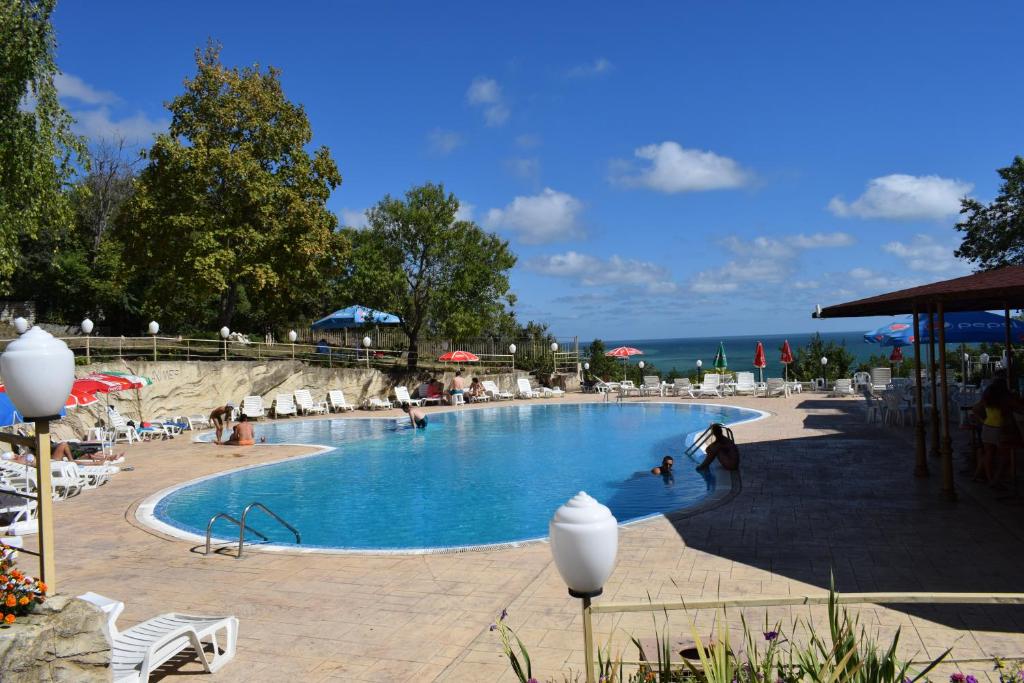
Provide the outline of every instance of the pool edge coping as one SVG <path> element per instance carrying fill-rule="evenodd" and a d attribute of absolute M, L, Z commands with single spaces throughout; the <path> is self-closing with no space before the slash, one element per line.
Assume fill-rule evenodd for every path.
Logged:
<path fill-rule="evenodd" d="M 247 470 L 314 457 L 335 449 L 321 444 L 276 443 L 272 444 L 255 444 L 256 448 L 286 446 L 313 448 L 312 452 L 295 455 L 260 463 L 255 463 L 198 477 L 162 489 L 146 497 L 137 504 L 133 517 L 146 529 L 179 540 L 205 545 L 206 537 L 172 525 L 159 518 L 155 512 L 159 501 L 180 489 L 212 479 Z M 325 547 L 305 547 L 267 543 L 246 544 L 245 548 L 262 552 L 303 555 L 313 554 L 330 555 L 403 555 L 407 556 L 480 552 L 518 548 L 549 543 L 548 536 L 498 543 L 425 548 L 378 548 L 372 549 Z M 743 487 L 738 470 L 730 473 L 730 486 L 717 489 L 693 506 L 655 513 L 617 524 L 619 528 L 626 528 L 661 517 L 672 523 L 716 508 L 734 499 Z M 749 407 L 717 403 L 688 403 L 661 400 L 630 403 L 625 405 L 649 405 L 654 404 L 678 406 L 698 405 L 728 408 L 752 412 L 756 416 L 725 424 L 730 427 L 759 421 L 772 416 L 772 412 Z M 211 547 L 237 544 L 237 539 L 228 539 L 218 536 L 211 536 Z M 354 416 L 343 419 L 397 419 L 392 417 Z M 192 438 L 192 443 L 207 443 L 198 438 L 206 430 Z M 458 407 L 451 407 L 442 412 L 458 412 Z M 503 405 L 493 405 L 488 409 L 502 409 Z M 296 421 L 319 421 L 326 418 Z M 568 402 L 563 405 L 588 402 Z M 507 407 L 518 405 L 510 402 Z"/>

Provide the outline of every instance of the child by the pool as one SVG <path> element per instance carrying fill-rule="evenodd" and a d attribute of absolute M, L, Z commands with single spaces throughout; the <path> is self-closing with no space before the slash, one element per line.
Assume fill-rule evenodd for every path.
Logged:
<path fill-rule="evenodd" d="M 427 418 L 424 412 L 420 408 L 411 406 L 409 403 L 403 403 L 401 409 L 410 416 L 413 428 L 425 429 L 427 425 Z"/>

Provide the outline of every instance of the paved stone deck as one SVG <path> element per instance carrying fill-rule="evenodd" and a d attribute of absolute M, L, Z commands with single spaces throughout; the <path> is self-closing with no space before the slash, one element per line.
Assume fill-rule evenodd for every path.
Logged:
<path fill-rule="evenodd" d="M 125 626 L 167 610 L 237 615 L 241 621 L 238 657 L 211 681 L 514 681 L 489 625 L 502 608 L 529 648 L 539 680 L 583 667 L 579 603 L 567 596 L 544 544 L 494 551 L 428 555 L 306 555 L 249 551 L 241 561 L 224 554 L 204 558 L 195 544 L 162 536 L 138 524 L 133 513 L 141 500 L 164 487 L 210 473 L 308 452 L 296 447 L 225 448 L 177 440 L 126 447 L 134 471 L 120 473 L 110 484 L 56 505 L 59 590 L 74 594 L 90 590 L 127 602 L 121 621 Z M 781 595 L 823 591 L 832 572 L 840 591 L 1019 591 L 1024 548 L 1018 507 L 994 502 L 988 490 L 958 479 L 961 502 L 950 505 L 938 493 L 938 467 L 928 480 L 914 480 L 910 429 L 866 426 L 858 401 L 803 394 L 786 399 L 733 398 L 726 402 L 771 411 L 770 418 L 735 428 L 744 458 L 742 480 L 733 499 L 702 514 L 657 518 L 622 529 L 619 564 L 600 601 L 628 601 L 746 595 Z M 902 627 L 902 651 L 916 660 L 934 656 L 951 645 L 964 671 L 985 677 L 992 665 L 967 661 L 999 655 L 1024 657 L 1024 608 L 869 606 L 860 610 L 861 620 L 886 637 Z M 630 659 L 627 631 L 652 636 L 651 615 L 595 616 L 599 643 L 614 635 L 615 649 Z M 686 640 L 688 617 L 708 634 L 715 614 L 674 615 L 670 632 Z M 823 624 L 824 610 L 769 610 L 770 621 L 809 617 Z M 175 681 L 195 666 L 168 671 L 165 681 Z M 747 618 L 762 624 L 765 610 L 748 610 Z M 595 400 L 578 394 L 563 400 Z M 952 664 L 934 676 L 944 680 Z"/>

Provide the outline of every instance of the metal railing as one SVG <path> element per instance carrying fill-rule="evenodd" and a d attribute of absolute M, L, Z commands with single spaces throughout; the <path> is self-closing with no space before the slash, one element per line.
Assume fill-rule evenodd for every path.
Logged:
<path fill-rule="evenodd" d="M 236 559 L 242 558 L 246 530 L 251 531 L 266 542 L 270 541 L 269 537 L 261 532 L 247 526 L 247 516 L 254 507 L 260 509 L 294 534 L 297 544 L 301 544 L 301 536 L 299 531 L 292 525 L 261 503 L 257 502 L 252 502 L 244 508 L 239 520 L 224 512 L 219 512 L 212 517 L 207 525 L 204 555 L 210 555 L 211 549 L 213 524 L 219 519 L 225 519 L 239 527 L 239 538 Z"/>
<path fill-rule="evenodd" d="M 712 425 L 704 430 L 685 451 L 686 456 L 691 456 L 712 438 L 713 438 Z M 721 425 L 723 433 L 732 441 L 735 442 L 734 434 L 730 428 L 723 425 Z"/>

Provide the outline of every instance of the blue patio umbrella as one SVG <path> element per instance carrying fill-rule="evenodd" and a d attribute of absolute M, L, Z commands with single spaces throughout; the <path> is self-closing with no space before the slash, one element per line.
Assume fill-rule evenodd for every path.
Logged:
<path fill-rule="evenodd" d="M 0 427 L 6 427 L 15 425 L 25 423 L 23 416 L 19 413 L 11 401 L 8 394 L 3 390 L 0 394 Z M 61 417 L 65 416 L 66 412 L 62 407 L 60 414 Z"/>
<path fill-rule="evenodd" d="M 329 330 L 344 329 L 378 325 L 396 325 L 401 322 L 397 315 L 379 311 L 363 306 L 353 305 L 335 312 L 313 323 L 311 327 L 315 330 Z"/>
<path fill-rule="evenodd" d="M 980 343 L 984 342 L 1002 344 L 1006 342 L 1005 321 L 1004 316 L 982 311 L 948 313 L 944 316 L 945 328 L 945 340 L 948 344 L 961 343 Z M 913 317 L 909 316 L 863 334 L 865 341 L 886 346 L 901 346 L 913 344 Z M 1024 321 L 1011 319 L 1010 337 L 1012 342 L 1024 344 Z M 926 344 L 931 342 L 931 326 L 926 314 L 920 317 L 920 342 Z M 937 316 L 933 316 L 933 323 L 937 326 Z"/>

